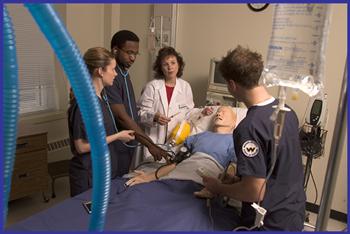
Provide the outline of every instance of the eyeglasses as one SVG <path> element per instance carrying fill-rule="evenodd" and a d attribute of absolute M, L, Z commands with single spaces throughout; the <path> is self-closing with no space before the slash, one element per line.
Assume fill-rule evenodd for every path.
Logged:
<path fill-rule="evenodd" d="M 123 51 L 125 53 L 129 56 L 134 56 L 135 57 L 139 55 L 141 54 L 139 52 L 135 52 L 130 50 L 125 51 L 127 50 L 121 49 L 119 47 L 119 50 Z"/>

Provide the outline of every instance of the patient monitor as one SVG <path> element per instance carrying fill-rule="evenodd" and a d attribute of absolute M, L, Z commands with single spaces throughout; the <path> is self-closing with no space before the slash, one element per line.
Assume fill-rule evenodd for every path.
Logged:
<path fill-rule="evenodd" d="M 216 58 L 212 58 L 210 61 L 209 77 L 208 82 L 208 86 L 206 98 L 206 105 L 222 105 L 235 106 L 239 106 L 240 103 L 237 102 L 235 98 L 234 99 L 227 89 L 227 85 L 226 81 L 221 74 L 219 70 L 219 64 L 220 60 Z"/>

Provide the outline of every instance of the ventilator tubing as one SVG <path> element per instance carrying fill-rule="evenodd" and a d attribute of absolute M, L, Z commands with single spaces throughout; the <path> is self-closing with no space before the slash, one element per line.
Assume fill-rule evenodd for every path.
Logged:
<path fill-rule="evenodd" d="M 25 4 L 34 19 L 52 47 L 62 65 L 71 85 L 79 106 L 86 129 L 91 147 L 91 153 L 93 173 L 93 210 L 90 221 L 89 231 L 102 231 L 104 226 L 105 216 L 107 209 L 109 195 L 111 170 L 109 153 L 106 141 L 106 136 L 105 129 L 103 125 L 103 118 L 99 104 L 92 83 L 89 73 L 77 47 L 56 13 L 50 4 Z"/>
<path fill-rule="evenodd" d="M 3 70 L 3 119 L 2 117 L 3 123 L 4 161 L 4 179 L 3 208 L 3 226 L 5 226 L 6 222 L 8 207 L 8 200 L 11 186 L 11 182 L 13 167 L 15 156 L 17 133 L 17 127 L 19 107 L 18 73 L 18 69 L 16 53 L 16 45 L 12 22 L 7 9 L 4 5 L 3 7 L 3 36 L 4 40 L 3 45 L 3 57 L 4 61 Z"/>

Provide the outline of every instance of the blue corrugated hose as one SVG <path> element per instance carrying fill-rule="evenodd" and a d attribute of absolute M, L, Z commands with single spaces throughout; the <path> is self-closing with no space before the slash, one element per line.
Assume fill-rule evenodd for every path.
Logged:
<path fill-rule="evenodd" d="M 18 75 L 18 70 L 16 52 L 16 47 L 15 36 L 13 30 L 12 22 L 7 9 L 4 5 L 3 7 L 3 36 L 4 40 L 3 45 L 3 57 L 4 61 L 3 72 L 3 121 L 4 156 L 4 183 L 3 206 L 3 224 L 5 227 L 8 207 L 7 205 L 11 186 L 11 181 L 13 166 L 15 158 L 15 154 L 17 133 L 17 127 L 19 107 Z"/>
<path fill-rule="evenodd" d="M 103 118 L 98 100 L 95 93 L 89 73 L 78 49 L 62 22 L 50 4 L 25 4 L 34 19 L 54 50 L 66 73 L 71 85 L 79 106 L 86 129 L 91 147 L 91 153 L 93 173 L 93 199 L 92 214 L 90 218 L 89 231 L 103 231 L 105 219 L 105 215 L 107 211 L 110 186 L 110 177 L 111 173 L 109 151 L 107 146 L 105 129 L 103 123 Z"/>

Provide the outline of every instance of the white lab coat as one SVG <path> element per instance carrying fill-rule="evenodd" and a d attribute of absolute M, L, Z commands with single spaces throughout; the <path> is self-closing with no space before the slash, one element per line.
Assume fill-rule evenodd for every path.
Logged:
<path fill-rule="evenodd" d="M 189 83 L 181 78 L 177 78 L 169 106 L 168 103 L 165 84 L 165 80 L 161 79 L 155 79 L 147 83 L 142 92 L 138 104 L 138 112 L 141 124 L 144 126 L 145 132 L 155 143 L 162 144 L 166 143 L 171 132 L 177 124 L 182 121 L 185 117 L 194 107 L 193 96 L 191 87 Z M 175 115 L 168 124 L 163 126 L 153 121 L 156 111 L 168 117 Z M 144 155 L 147 160 L 153 158 L 145 146 L 144 149 Z"/>

